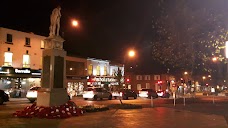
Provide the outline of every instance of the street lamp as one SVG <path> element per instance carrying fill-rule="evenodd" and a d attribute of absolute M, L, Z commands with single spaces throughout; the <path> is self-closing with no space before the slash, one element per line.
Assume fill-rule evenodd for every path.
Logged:
<path fill-rule="evenodd" d="M 125 52 L 124 59 L 124 66 L 123 64 L 124 68 L 124 79 L 126 74 L 127 69 L 127 65 L 126 60 L 127 58 L 131 58 L 135 57 L 135 51 L 133 50 L 129 50 L 126 55 L 126 53 Z M 131 68 L 132 68 L 132 67 L 131 66 Z M 124 81 L 125 83 L 125 80 Z M 128 81 L 128 83 L 129 83 L 129 82 Z"/>
<path fill-rule="evenodd" d="M 135 51 L 134 50 L 130 50 L 128 53 L 129 57 L 134 57 L 135 55 Z"/>
<path fill-rule="evenodd" d="M 72 20 L 71 24 L 72 24 L 73 27 L 78 27 L 78 21 L 76 20 Z"/>

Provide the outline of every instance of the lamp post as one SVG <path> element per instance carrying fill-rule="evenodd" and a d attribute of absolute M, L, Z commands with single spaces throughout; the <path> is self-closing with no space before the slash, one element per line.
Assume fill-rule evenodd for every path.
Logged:
<path fill-rule="evenodd" d="M 203 79 L 202 86 L 206 85 L 205 84 L 204 82 L 206 78 L 204 75 L 202 78 Z"/>
<path fill-rule="evenodd" d="M 135 50 L 128 50 L 127 54 L 124 55 L 124 66 L 123 64 L 124 68 L 124 84 L 126 82 L 125 79 L 125 77 L 127 69 L 127 65 L 126 61 L 127 57 L 130 58 L 136 57 L 135 56 L 136 53 Z M 128 81 L 128 83 L 129 83 L 129 82 Z M 126 85 L 125 84 L 125 86 L 126 86 Z"/>

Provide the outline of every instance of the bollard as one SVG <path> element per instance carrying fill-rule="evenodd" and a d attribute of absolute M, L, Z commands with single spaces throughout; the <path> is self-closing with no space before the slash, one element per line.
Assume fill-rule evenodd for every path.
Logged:
<path fill-rule="evenodd" d="M 213 105 L 215 103 L 214 94 L 213 96 Z"/>
<path fill-rule="evenodd" d="M 153 97 L 151 95 L 151 106 L 153 109 Z"/>
<path fill-rule="evenodd" d="M 174 107 L 176 103 L 176 101 L 175 103 L 176 97 L 175 91 L 173 94 L 174 102 Z"/>

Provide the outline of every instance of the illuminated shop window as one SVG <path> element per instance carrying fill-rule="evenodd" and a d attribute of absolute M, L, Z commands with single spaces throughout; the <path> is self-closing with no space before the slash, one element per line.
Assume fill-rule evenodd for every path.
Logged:
<path fill-rule="evenodd" d="M 88 66 L 88 75 L 92 75 L 93 71 L 93 65 L 92 64 Z"/>
<path fill-rule="evenodd" d="M 23 57 L 23 67 L 25 68 L 29 68 L 30 66 L 30 55 L 26 54 L 24 54 Z"/>
<path fill-rule="evenodd" d="M 107 75 L 107 66 L 104 66 L 104 75 Z"/>
<path fill-rule="evenodd" d="M 45 45 L 43 40 L 41 40 L 41 49 L 45 49 L 44 48 Z"/>
<path fill-rule="evenodd" d="M 100 66 L 97 66 L 97 74 L 95 75 L 100 75 Z"/>
<path fill-rule="evenodd" d="M 4 55 L 4 66 L 12 66 L 12 59 L 13 53 L 11 52 L 5 52 Z"/>

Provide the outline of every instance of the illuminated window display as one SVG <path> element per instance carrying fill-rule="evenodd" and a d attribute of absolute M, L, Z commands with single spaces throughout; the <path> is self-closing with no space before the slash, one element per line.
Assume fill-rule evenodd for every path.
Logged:
<path fill-rule="evenodd" d="M 75 96 L 82 95 L 83 94 L 84 84 L 83 82 L 68 82 L 68 85 L 67 90 L 69 95 L 70 93 L 70 96 Z"/>

